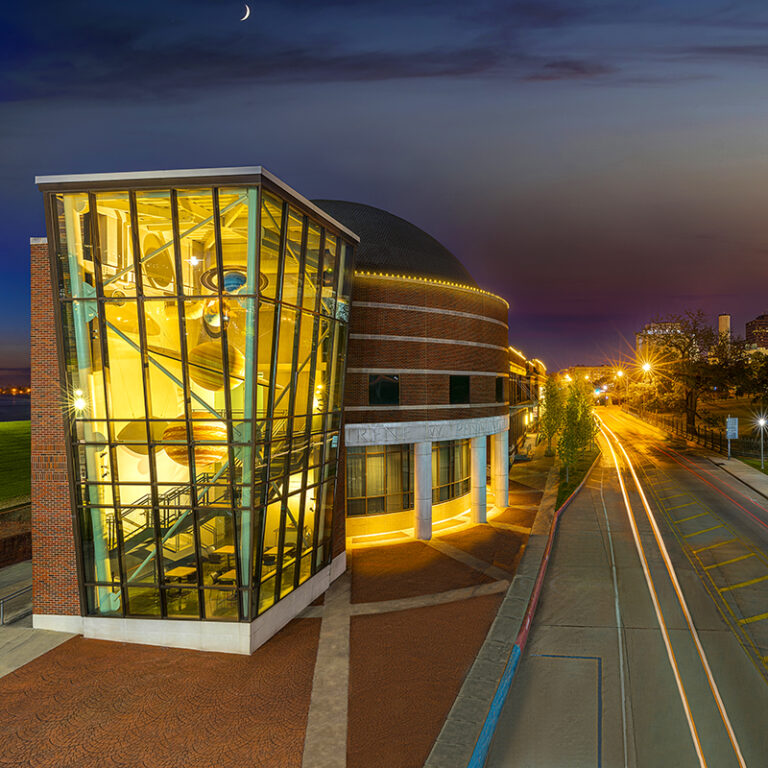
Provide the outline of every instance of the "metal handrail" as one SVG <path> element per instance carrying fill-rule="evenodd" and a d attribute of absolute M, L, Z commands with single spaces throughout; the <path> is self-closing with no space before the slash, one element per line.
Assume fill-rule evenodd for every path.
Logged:
<path fill-rule="evenodd" d="M 30 585 L 0 598 L 0 626 L 5 625 L 5 603 L 10 600 L 32 590 L 32 585 Z M 32 613 L 31 607 L 29 610 L 19 615 L 14 615 L 14 620 L 22 618 Z"/>

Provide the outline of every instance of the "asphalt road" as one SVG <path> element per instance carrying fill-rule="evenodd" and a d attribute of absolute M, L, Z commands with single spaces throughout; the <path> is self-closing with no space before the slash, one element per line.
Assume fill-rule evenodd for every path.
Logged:
<path fill-rule="evenodd" d="M 643 768 L 768 766 L 768 500 L 756 494 L 698 452 L 614 408 L 598 408 L 604 424 L 602 461 L 563 518 L 532 634 L 498 726 L 487 765 L 493 768 L 577 768 L 583 766 L 630 766 Z"/>

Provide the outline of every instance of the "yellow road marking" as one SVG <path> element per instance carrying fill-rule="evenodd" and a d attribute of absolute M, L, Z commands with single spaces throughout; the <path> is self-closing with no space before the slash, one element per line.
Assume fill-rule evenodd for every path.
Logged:
<path fill-rule="evenodd" d="M 719 589 L 720 593 L 748 586 L 764 581 L 768 580 L 768 575 L 767 575 L 736 584 Z"/>
<path fill-rule="evenodd" d="M 756 622 L 761 620 L 768 619 L 768 612 L 765 613 L 746 618 L 740 619 L 738 623 L 743 625 Z"/>
<path fill-rule="evenodd" d="M 670 496 L 666 497 L 659 496 L 658 498 L 663 501 L 667 501 L 672 499 L 674 498 L 678 498 L 688 496 L 688 494 L 684 493 L 677 493 L 679 494 L 674 494 Z"/>
<path fill-rule="evenodd" d="M 725 562 L 714 563 L 707 566 L 704 566 L 704 570 L 709 570 L 718 567 L 720 567 L 734 563 L 747 559 L 754 556 L 754 553 L 749 553 L 744 555 L 724 561 Z"/>
<path fill-rule="evenodd" d="M 688 538 L 700 535 L 704 533 L 719 529 L 725 527 L 721 524 L 697 532 L 683 535 L 683 538 Z"/>
<path fill-rule="evenodd" d="M 684 504 L 679 505 L 671 507 L 667 507 L 667 511 L 671 511 L 683 508 L 698 503 L 695 501 L 691 501 Z"/>
<path fill-rule="evenodd" d="M 694 554 L 707 550 L 713 549 L 736 541 L 735 539 L 728 540 L 709 545 L 693 550 L 692 550 Z"/>
<path fill-rule="evenodd" d="M 698 514 L 674 521 L 677 525 L 678 524 L 689 521 L 710 514 L 709 512 L 703 512 Z"/>

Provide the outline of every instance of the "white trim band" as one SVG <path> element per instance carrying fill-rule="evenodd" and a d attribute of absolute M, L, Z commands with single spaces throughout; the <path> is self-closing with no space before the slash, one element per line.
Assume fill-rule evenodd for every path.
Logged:
<path fill-rule="evenodd" d="M 509 328 L 508 324 L 490 317 L 477 314 L 439 308 L 414 305 L 409 305 L 380 302 L 355 301 L 351 302 L 351 307 L 378 308 L 393 310 L 411 311 L 440 314 L 451 316 L 459 316 L 493 323 L 501 326 L 508 330 Z"/>
<path fill-rule="evenodd" d="M 416 337 L 392 335 L 366 334 L 350 334 L 348 339 L 363 340 L 377 340 L 434 344 L 447 344 L 460 345 L 500 350 L 506 353 L 508 348 L 504 346 L 489 344 L 466 340 L 446 339 L 423 337 Z"/>
<path fill-rule="evenodd" d="M 380 405 L 372 406 L 345 406 L 344 411 L 379 411 L 386 412 L 412 410 L 432 410 L 481 408 L 496 407 L 507 407 L 507 403 L 502 403 L 494 402 L 492 403 L 468 404 L 440 404 L 384 406 Z"/>
<path fill-rule="evenodd" d="M 499 433 L 509 428 L 509 415 L 505 414 L 496 416 L 462 419 L 364 424 L 346 424 L 345 429 L 345 445 L 350 446 L 409 444 L 430 441 L 441 441 L 472 438 Z"/>
<path fill-rule="evenodd" d="M 508 375 L 504 372 L 475 371 L 432 369 L 394 369 L 390 367 L 388 368 L 346 368 L 346 374 L 390 374 L 399 375 L 403 374 L 440 375 L 464 375 L 477 376 L 504 377 Z"/>

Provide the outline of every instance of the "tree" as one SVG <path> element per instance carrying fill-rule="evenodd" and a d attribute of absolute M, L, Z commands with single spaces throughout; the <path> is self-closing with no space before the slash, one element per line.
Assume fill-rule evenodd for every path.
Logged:
<path fill-rule="evenodd" d="M 576 395 L 579 405 L 578 421 L 576 427 L 577 438 L 580 451 L 585 451 L 594 441 L 597 429 L 595 419 L 592 413 L 593 398 L 590 387 L 580 385 L 572 387 L 576 390 Z"/>
<path fill-rule="evenodd" d="M 651 375 L 655 381 L 650 406 L 666 405 L 685 413 L 687 433 L 695 434 L 700 401 L 739 386 L 744 376 L 744 345 L 739 339 L 732 340 L 719 334 L 709 323 L 703 312 L 698 310 L 654 320 L 653 325 L 660 329 L 651 339 L 654 371 Z"/>
<path fill-rule="evenodd" d="M 562 427 L 564 412 L 563 394 L 555 378 L 550 376 L 545 382 L 543 404 L 543 412 L 539 420 L 539 431 L 548 442 L 547 453 L 551 456 L 552 448 L 552 441 Z"/>
<path fill-rule="evenodd" d="M 558 454 L 566 470 L 566 483 L 569 482 L 569 469 L 575 462 L 581 447 L 581 436 L 580 420 L 582 409 L 582 404 L 578 386 L 570 386 L 564 409 L 563 425 L 557 448 Z"/>

